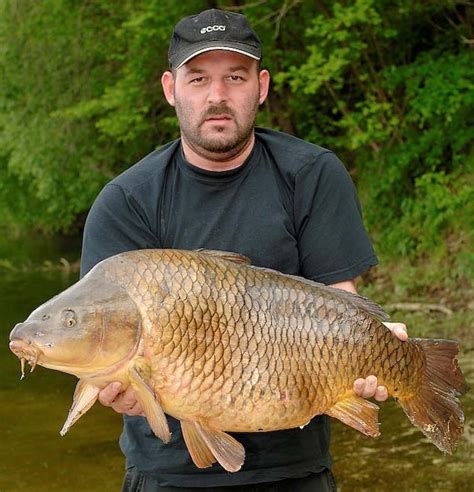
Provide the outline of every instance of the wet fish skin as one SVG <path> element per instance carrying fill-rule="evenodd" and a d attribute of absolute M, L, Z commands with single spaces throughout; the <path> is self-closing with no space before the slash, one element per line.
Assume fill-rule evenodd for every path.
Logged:
<path fill-rule="evenodd" d="M 359 314 L 357 330 L 351 323 L 351 317 L 357 315 L 357 310 L 342 293 L 319 287 L 318 298 L 314 303 L 314 286 L 293 278 L 261 269 L 242 267 L 202 256 L 197 260 L 173 251 L 168 258 L 158 257 L 156 262 L 147 254 L 127 264 L 127 269 L 107 270 L 111 281 L 120 283 L 138 304 L 150 305 L 144 325 L 146 358 L 151 361 L 152 373 L 161 375 L 153 384 L 165 411 L 180 419 L 189 419 L 190 415 L 206 419 L 209 425 L 230 431 L 275 430 L 302 425 L 315 415 L 331 407 L 341 393 L 352 387 L 353 381 L 362 375 L 362 364 L 369 371 L 381 372 L 376 362 L 385 363 L 385 378 L 396 386 L 404 375 L 397 368 L 397 358 L 403 358 L 403 344 L 397 342 L 383 326 L 363 312 Z M 350 371 L 346 370 L 345 359 L 353 357 L 354 361 Z M 155 309 L 154 299 L 162 298 L 161 306 Z M 405 391 L 411 390 L 406 376 Z M 265 412 L 259 411 L 265 405 Z"/>
<path fill-rule="evenodd" d="M 456 342 L 416 340 L 401 342 L 380 322 L 387 317 L 379 307 L 367 299 L 303 279 L 248 265 L 246 258 L 231 253 L 166 250 L 140 250 L 121 254 L 103 261 L 72 288 L 86 294 L 91 279 L 97 277 L 127 293 L 140 315 L 135 353 L 129 346 L 129 360 L 121 368 L 121 378 L 134 386 L 145 407 L 147 417 L 155 433 L 166 441 L 170 437 L 163 411 L 181 420 L 185 439 L 196 466 L 209 466 L 217 459 L 228 471 L 237 471 L 243 463 L 244 453 L 242 446 L 225 431 L 252 432 L 285 429 L 304 425 L 316 415 L 326 412 L 370 436 L 378 436 L 377 405 L 354 395 L 351 388 L 355 379 L 373 374 L 387 387 L 390 395 L 397 397 L 412 421 L 442 450 L 451 452 L 462 433 L 463 416 L 455 393 L 465 390 L 463 378 L 454 360 L 458 349 Z M 117 374 L 112 371 L 105 375 L 81 376 L 85 386 L 98 387 L 116 379 Z M 69 420 L 71 426 L 81 409 L 86 402 L 72 408 Z M 115 326 L 116 340 L 121 339 L 120 323 Z"/>

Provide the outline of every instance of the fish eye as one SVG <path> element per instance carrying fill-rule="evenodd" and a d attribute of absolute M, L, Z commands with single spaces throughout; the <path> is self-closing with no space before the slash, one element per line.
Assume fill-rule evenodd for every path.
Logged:
<path fill-rule="evenodd" d="M 64 311 L 63 316 L 63 324 L 67 327 L 72 327 L 76 324 L 76 320 L 74 311 L 68 309 Z"/>

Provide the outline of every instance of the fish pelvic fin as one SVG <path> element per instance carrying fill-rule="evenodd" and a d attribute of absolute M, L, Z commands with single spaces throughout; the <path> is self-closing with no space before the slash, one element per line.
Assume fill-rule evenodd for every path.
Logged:
<path fill-rule="evenodd" d="M 64 436 L 72 425 L 91 408 L 97 399 L 100 390 L 101 389 L 80 379 L 76 386 L 73 398 L 73 402 L 67 418 L 60 432 L 60 436 Z"/>
<path fill-rule="evenodd" d="M 458 366 L 456 357 L 460 347 L 457 342 L 450 340 L 411 339 L 423 349 L 426 359 L 425 371 L 420 386 L 412 396 L 404 398 L 400 397 L 399 402 L 412 423 L 420 429 L 426 437 L 432 441 L 441 451 L 452 454 L 463 433 L 464 423 L 464 415 L 458 399 L 456 395 L 466 392 L 468 388 L 463 375 Z"/>
<path fill-rule="evenodd" d="M 182 421 L 181 424 L 185 441 L 192 458 L 197 467 L 202 468 L 209 467 L 217 460 L 226 471 L 233 472 L 238 472 L 244 463 L 245 455 L 245 449 L 237 440 L 228 434 L 222 431 L 210 428 L 196 421 Z"/>
<path fill-rule="evenodd" d="M 145 380 L 142 374 L 143 365 L 137 363 L 129 369 L 129 376 L 131 385 L 135 391 L 137 400 L 141 405 L 142 407 L 148 422 L 155 435 L 161 439 L 164 443 L 168 443 L 171 437 L 171 432 L 170 432 L 166 416 L 153 390 Z"/>
<path fill-rule="evenodd" d="M 363 398 L 356 395 L 350 390 L 328 410 L 325 413 L 330 416 L 336 418 L 345 424 L 352 427 L 365 435 L 372 437 L 378 437 L 380 434 L 379 430 L 378 415 L 379 407 L 375 404 Z"/>

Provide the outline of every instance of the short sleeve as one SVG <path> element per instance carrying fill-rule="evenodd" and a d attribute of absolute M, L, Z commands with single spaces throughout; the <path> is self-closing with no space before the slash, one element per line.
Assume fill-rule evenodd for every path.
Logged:
<path fill-rule="evenodd" d="M 98 196 L 89 213 L 86 222 L 83 237 L 81 260 L 81 277 L 85 275 L 93 266 L 104 259 L 119 253 L 132 250 L 159 247 L 159 240 L 153 233 L 146 215 L 137 202 L 118 185 L 108 183 Z"/>
<path fill-rule="evenodd" d="M 316 160 L 302 168 L 295 176 L 295 201 L 294 205 L 295 223 L 298 241 L 301 273 L 304 277 L 327 284 L 352 279 L 362 274 L 378 262 L 370 240 L 363 224 L 361 209 L 354 185 L 345 167 L 333 153 L 329 151 L 319 156 Z"/>

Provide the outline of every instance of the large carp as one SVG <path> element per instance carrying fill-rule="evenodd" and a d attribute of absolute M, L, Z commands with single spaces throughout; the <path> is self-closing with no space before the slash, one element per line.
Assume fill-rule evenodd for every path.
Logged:
<path fill-rule="evenodd" d="M 165 413 L 180 420 L 185 441 L 194 462 L 199 467 L 209 467 L 217 460 L 227 471 L 238 471 L 244 462 L 244 447 L 227 432 L 249 432 L 272 431 L 303 426 L 316 415 L 326 413 L 370 436 L 378 436 L 378 406 L 354 394 L 352 388 L 355 379 L 373 374 L 399 402 L 412 422 L 442 451 L 451 453 L 463 432 L 463 414 L 455 393 L 465 391 L 464 379 L 456 360 L 458 345 L 455 341 L 415 339 L 401 343 L 382 323 L 386 316 L 382 309 L 368 299 L 297 277 L 249 265 L 248 259 L 235 254 L 215 251 L 139 250 L 113 256 L 96 265 L 84 278 L 34 311 L 25 322 L 17 325 L 10 334 L 10 350 L 33 367 L 37 364 L 79 376 L 72 407 L 61 433 L 66 433 L 70 426 L 94 404 L 100 390 L 112 381 L 121 381 L 124 387 L 132 385 L 155 434 L 165 442 L 171 438 Z"/>

